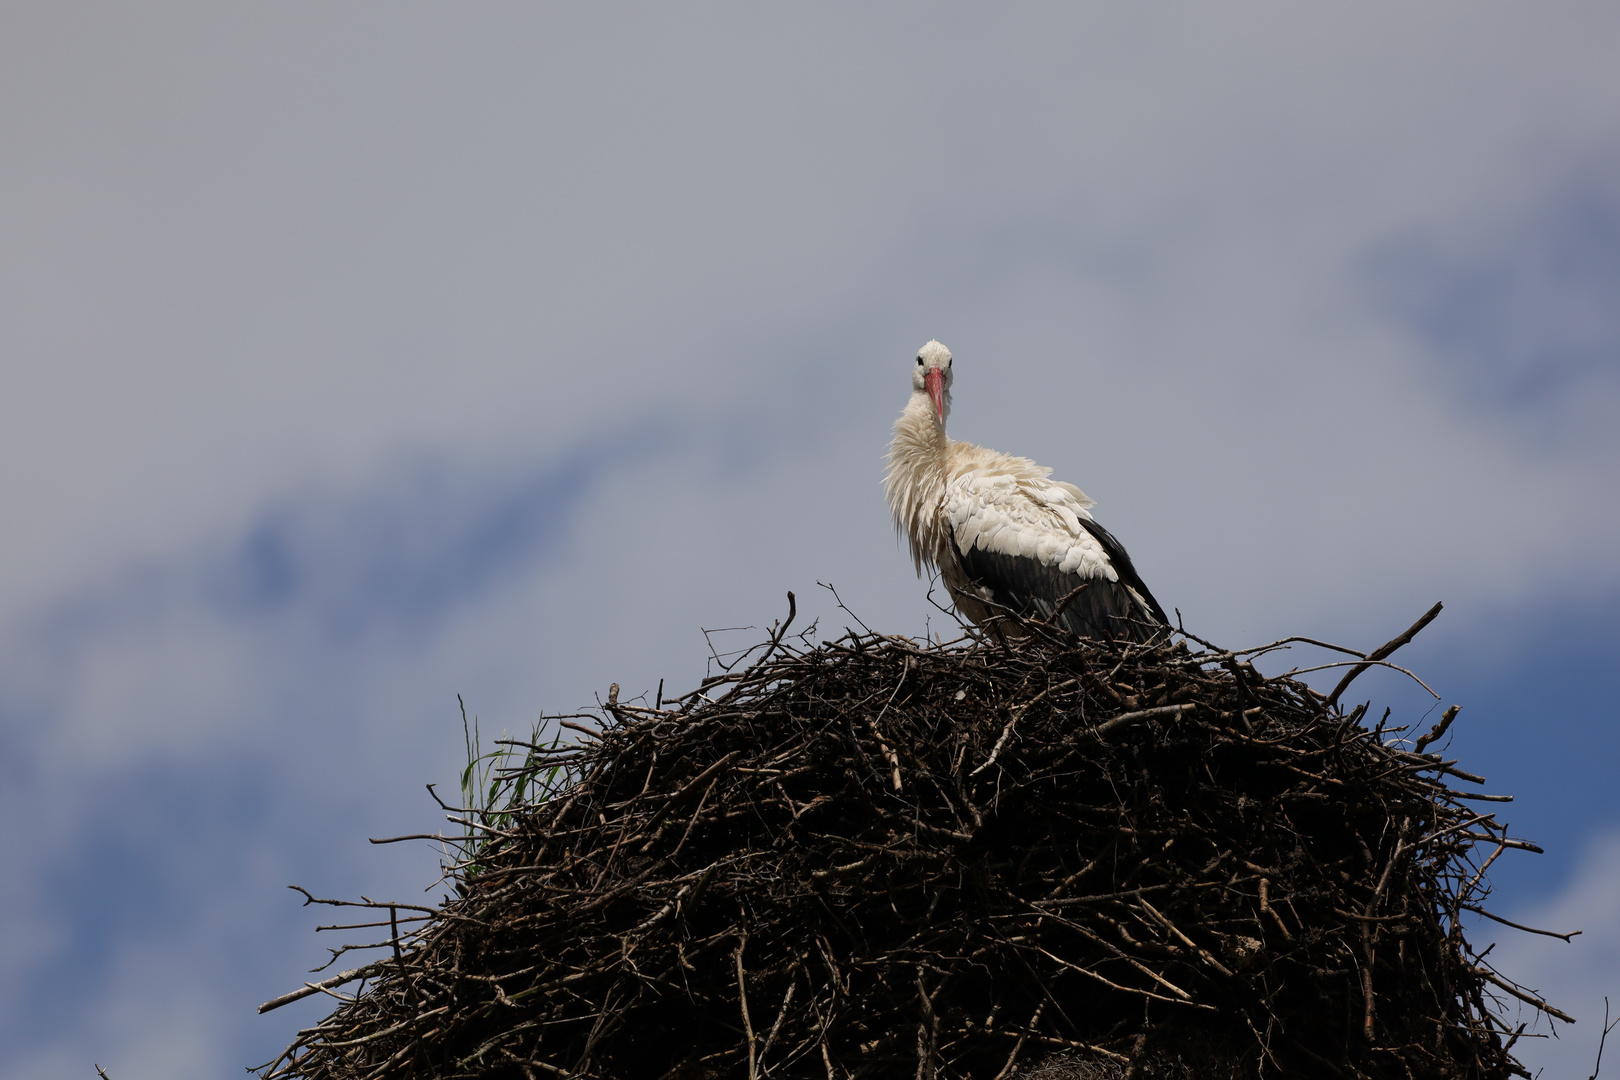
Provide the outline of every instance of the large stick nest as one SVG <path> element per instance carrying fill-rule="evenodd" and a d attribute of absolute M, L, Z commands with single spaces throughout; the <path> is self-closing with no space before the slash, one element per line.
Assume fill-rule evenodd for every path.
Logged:
<path fill-rule="evenodd" d="M 566 1076 L 621 1080 L 792 1077 L 1200 1076 L 1500 1077 L 1523 1072 L 1509 1052 L 1519 1031 L 1501 1018 L 1515 999 L 1560 1015 L 1492 969 L 1466 942 L 1459 922 L 1483 900 L 1485 866 L 1515 841 L 1449 779 L 1478 780 L 1389 730 L 1289 677 L 1264 678 L 1248 661 L 1263 650 L 1225 652 L 1191 638 L 1152 647 L 1036 634 L 1011 641 L 935 645 L 866 633 L 794 648 L 779 627 L 758 659 L 666 707 L 608 703 L 589 739 L 574 745 L 523 743 L 486 806 L 463 810 L 460 854 L 446 868 L 454 894 L 439 908 L 362 902 L 387 914 L 383 958 L 317 985 L 361 987 L 260 1073 L 268 1080 Z"/>

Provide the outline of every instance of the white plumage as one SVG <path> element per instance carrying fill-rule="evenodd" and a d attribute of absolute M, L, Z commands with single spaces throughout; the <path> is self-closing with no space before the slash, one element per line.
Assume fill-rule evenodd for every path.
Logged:
<path fill-rule="evenodd" d="M 1140 580 L 1122 546 L 1091 517 L 1092 500 L 1072 484 L 1049 480 L 1051 470 L 1029 460 L 945 437 L 953 378 L 951 353 L 936 340 L 920 349 L 913 371 L 913 394 L 894 426 L 884 490 L 897 527 L 907 535 L 917 571 L 937 566 L 959 612 L 980 625 L 997 616 L 1016 615 L 1051 619 L 1079 635 L 1146 639 L 1167 622 L 1160 606 Z M 1017 634 L 1016 619 L 1006 625 Z"/>

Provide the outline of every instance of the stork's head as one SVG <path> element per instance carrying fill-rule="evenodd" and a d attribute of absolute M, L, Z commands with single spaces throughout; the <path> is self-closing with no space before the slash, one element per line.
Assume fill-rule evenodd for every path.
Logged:
<path fill-rule="evenodd" d="M 950 402 L 950 388 L 953 380 L 951 352 L 937 340 L 930 340 L 918 352 L 913 370 L 913 391 L 926 393 L 932 401 L 937 419 L 943 425 L 949 412 Z"/>

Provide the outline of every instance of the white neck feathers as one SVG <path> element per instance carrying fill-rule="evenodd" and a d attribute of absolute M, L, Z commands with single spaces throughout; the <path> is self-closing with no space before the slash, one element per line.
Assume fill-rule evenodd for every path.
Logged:
<path fill-rule="evenodd" d="M 886 498 L 898 531 L 906 533 L 919 575 L 925 564 L 944 565 L 948 558 L 949 539 L 943 513 L 948 442 L 943 423 L 937 415 L 932 401 L 926 391 L 915 391 L 894 425 L 894 435 L 889 448 L 887 473 L 884 482 Z M 945 412 L 949 414 L 949 395 L 945 396 Z"/>

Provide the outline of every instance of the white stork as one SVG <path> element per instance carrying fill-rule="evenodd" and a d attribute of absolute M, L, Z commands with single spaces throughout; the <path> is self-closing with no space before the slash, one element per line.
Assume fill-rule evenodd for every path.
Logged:
<path fill-rule="evenodd" d="M 1051 470 L 1031 461 L 946 437 L 945 425 L 951 409 L 952 355 L 939 341 L 929 341 L 918 353 L 912 373 L 913 393 L 894 426 L 885 481 L 886 497 L 898 529 L 906 533 L 919 577 L 925 565 L 937 567 L 958 611 L 976 623 L 1007 615 L 1048 619 L 1080 636 L 1147 640 L 1169 623 L 1161 607 L 1141 580 L 1121 544 L 1091 518 L 1092 500 L 1072 484 L 1050 481 Z M 1016 635 L 1016 618 L 1004 625 Z"/>

